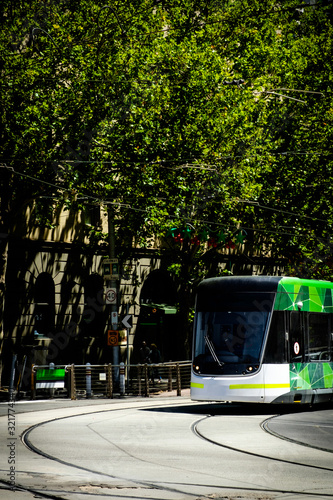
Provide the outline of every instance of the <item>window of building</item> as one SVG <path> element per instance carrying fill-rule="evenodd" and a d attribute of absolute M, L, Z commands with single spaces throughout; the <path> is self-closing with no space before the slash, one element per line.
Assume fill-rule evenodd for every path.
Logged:
<path fill-rule="evenodd" d="M 53 279 L 48 273 L 44 272 L 38 276 L 35 283 L 34 296 L 34 334 L 35 338 L 47 337 L 54 332 L 55 326 L 55 288 Z"/>
<path fill-rule="evenodd" d="M 100 206 L 98 205 L 89 205 L 84 208 L 83 214 L 84 218 L 84 223 L 92 226 L 97 227 L 101 225 L 101 217 Z"/>
<path fill-rule="evenodd" d="M 106 322 L 104 303 L 104 284 L 103 279 L 100 275 L 92 274 L 86 280 L 84 284 L 84 308 L 80 325 L 82 330 L 83 336 L 90 337 L 101 337 L 104 333 Z"/>

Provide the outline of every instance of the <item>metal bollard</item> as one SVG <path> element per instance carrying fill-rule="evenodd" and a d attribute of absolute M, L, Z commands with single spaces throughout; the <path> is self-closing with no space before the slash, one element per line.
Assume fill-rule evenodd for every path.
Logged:
<path fill-rule="evenodd" d="M 23 359 L 23 363 L 22 370 L 20 373 L 19 378 L 17 390 L 17 397 L 21 396 L 20 395 L 22 384 L 23 379 L 24 377 L 26 366 L 27 359 L 27 355 L 24 355 Z M 0 363 L 0 374 L 1 372 L 1 361 Z M 1 379 L 0 381 L 0 387 L 1 385 Z"/>
<path fill-rule="evenodd" d="M 90 363 L 86 363 L 86 398 L 90 398 L 92 394 L 91 387 L 91 365 Z"/>
<path fill-rule="evenodd" d="M 71 400 L 76 400 L 76 388 L 75 371 L 75 367 L 73 363 L 70 367 L 70 386 Z"/>
<path fill-rule="evenodd" d="M 54 387 L 50 387 L 49 390 L 50 397 L 53 398 L 54 396 L 55 391 Z M 50 364 L 49 362 L 49 370 L 53 370 L 55 369 L 55 365 L 52 361 Z M 52 380 L 51 378 L 51 382 L 52 384 Z"/>
<path fill-rule="evenodd" d="M 121 396 L 125 395 L 125 367 L 124 362 L 121 362 L 120 365 L 119 373 L 120 381 L 120 394 Z"/>
<path fill-rule="evenodd" d="M 177 396 L 181 396 L 181 376 L 180 367 L 179 363 L 176 364 L 176 368 L 177 386 Z"/>
<path fill-rule="evenodd" d="M 9 393 L 9 401 L 11 402 L 15 400 L 14 394 L 15 394 L 14 388 L 15 372 L 16 366 L 17 356 L 18 355 L 14 354 L 12 360 L 11 372 L 10 376 Z"/>
<path fill-rule="evenodd" d="M 149 397 L 149 371 L 148 366 L 146 363 L 144 366 L 144 370 L 145 388 L 145 392 L 144 396 L 147 397 Z"/>
<path fill-rule="evenodd" d="M 107 395 L 109 398 L 113 398 L 113 381 L 112 370 L 112 366 L 113 365 L 109 364 L 107 366 Z"/>
<path fill-rule="evenodd" d="M 35 365 L 33 364 L 31 368 L 31 399 L 34 400 L 36 396 L 35 376 Z"/>
<path fill-rule="evenodd" d="M 141 386 L 141 365 L 138 365 L 138 370 L 137 374 L 138 372 L 137 378 L 138 376 L 138 396 L 141 396 L 142 391 Z"/>
<path fill-rule="evenodd" d="M 168 391 L 171 392 L 172 390 L 172 367 L 170 364 L 169 368 L 168 379 Z"/>

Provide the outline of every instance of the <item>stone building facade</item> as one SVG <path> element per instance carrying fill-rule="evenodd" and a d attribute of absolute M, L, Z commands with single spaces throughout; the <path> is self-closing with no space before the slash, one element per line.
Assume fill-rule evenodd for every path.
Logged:
<path fill-rule="evenodd" d="M 1 344 L 2 386 L 8 386 L 13 356 L 17 359 L 18 374 L 25 364 L 25 382 L 28 386 L 29 367 L 33 364 L 84 364 L 88 362 L 95 364 L 118 362 L 137 362 L 140 343 L 144 340 L 158 344 L 164 359 L 173 359 L 173 346 L 176 341 L 177 291 L 169 273 L 163 269 L 163 263 L 154 250 L 132 249 L 131 254 L 125 261 L 119 261 L 119 279 L 111 283 L 103 274 L 103 263 L 108 256 L 107 248 L 90 246 L 85 234 L 87 223 L 83 214 L 60 211 L 56 225 L 52 228 L 43 230 L 29 226 L 29 211 L 26 218 L 18 221 L 9 237 L 5 303 Z M 110 286 L 116 287 L 116 301 L 111 308 L 106 299 L 106 293 Z M 118 332 L 119 346 L 109 345 L 112 331 Z M 102 229 L 107 231 L 107 217 L 101 212 L 99 223 Z"/>

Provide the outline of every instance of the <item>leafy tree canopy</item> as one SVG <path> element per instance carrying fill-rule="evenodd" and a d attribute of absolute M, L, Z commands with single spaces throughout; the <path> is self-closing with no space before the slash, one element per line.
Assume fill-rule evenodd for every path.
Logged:
<path fill-rule="evenodd" d="M 99 1 L 39 0 L 16 2 L 3 0 L 0 13 L 2 24 L 0 39 L 1 76 L 1 162 L 14 169 L 13 182 L 17 202 L 42 196 L 52 196 L 60 203 L 72 203 L 67 193 L 75 193 L 76 204 L 105 202 L 113 210 L 119 242 L 134 237 L 137 245 L 145 245 L 152 235 L 166 237 L 173 254 L 172 261 L 185 283 L 200 278 L 204 262 L 211 265 L 232 236 L 235 243 L 249 242 L 244 251 L 251 255 L 255 252 L 290 259 L 290 273 L 330 277 L 332 198 L 332 3 L 323 1 L 312 5 L 295 0 L 280 2 L 269 0 L 220 1 L 188 0 L 130 0 L 108 4 Z M 213 245 L 202 245 L 210 239 Z"/>

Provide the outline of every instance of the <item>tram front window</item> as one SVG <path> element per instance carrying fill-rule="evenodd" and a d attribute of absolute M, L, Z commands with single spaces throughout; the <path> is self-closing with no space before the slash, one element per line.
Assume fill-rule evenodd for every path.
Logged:
<path fill-rule="evenodd" d="M 221 312 L 197 312 L 196 319 L 194 351 L 194 371 L 201 374 L 248 374 L 258 370 L 260 362 L 260 358 L 263 341 L 269 316 L 269 312 L 265 311 L 225 311 Z"/>

